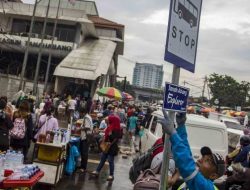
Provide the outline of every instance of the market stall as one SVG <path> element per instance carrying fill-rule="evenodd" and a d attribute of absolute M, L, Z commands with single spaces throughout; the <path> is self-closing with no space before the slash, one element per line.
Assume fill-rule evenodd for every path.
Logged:
<path fill-rule="evenodd" d="M 66 155 L 66 145 L 64 144 L 43 143 L 42 143 L 37 142 L 35 145 L 33 156 L 33 163 L 39 166 L 44 172 L 44 177 L 38 182 L 56 186 L 57 184 L 63 176 L 64 166 Z"/>
<path fill-rule="evenodd" d="M 67 144 L 70 138 L 70 129 L 60 129 L 56 131 L 48 131 L 46 135 L 40 134 L 39 138 L 38 136 L 38 141 L 35 143 L 34 148 L 32 160 L 34 164 L 38 165 L 44 172 L 44 177 L 38 182 L 41 183 L 48 184 L 54 186 L 58 185 L 57 184 L 63 176 L 64 172 L 64 168 L 67 154 Z"/>

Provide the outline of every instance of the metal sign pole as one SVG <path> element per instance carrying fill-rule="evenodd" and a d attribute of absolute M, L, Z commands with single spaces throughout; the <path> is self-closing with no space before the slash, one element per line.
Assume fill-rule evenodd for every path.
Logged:
<path fill-rule="evenodd" d="M 161 171 L 161 179 L 160 190 L 166 190 L 168 185 L 168 175 L 169 161 L 169 157 L 171 149 L 170 141 L 169 138 L 170 138 L 169 135 L 166 134 L 165 137 L 164 146 L 163 159 Z M 175 65 L 174 64 L 172 78 L 172 83 L 178 85 L 179 83 L 180 71 L 180 67 L 179 67 Z M 169 116 L 170 120 L 174 121 L 175 117 L 175 112 L 173 111 L 169 111 Z"/>

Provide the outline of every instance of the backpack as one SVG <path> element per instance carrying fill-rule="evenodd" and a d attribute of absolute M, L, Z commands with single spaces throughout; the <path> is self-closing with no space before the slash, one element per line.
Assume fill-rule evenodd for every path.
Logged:
<path fill-rule="evenodd" d="M 141 172 L 142 171 L 146 170 L 146 169 L 150 168 L 151 163 L 153 158 L 152 155 L 155 150 L 162 146 L 163 146 L 162 142 L 161 144 L 156 145 L 150 149 L 146 152 L 138 156 L 137 158 L 133 159 L 133 164 L 130 169 L 129 172 L 129 178 L 133 184 L 135 183 L 137 179 Z"/>
<path fill-rule="evenodd" d="M 140 174 L 134 185 L 134 186 L 133 190 L 159 190 L 160 184 L 160 180 L 161 176 L 162 175 L 158 174 L 161 167 L 161 163 L 157 168 L 158 169 L 154 170 L 148 169 L 144 171 L 144 172 Z"/>
<path fill-rule="evenodd" d="M 25 136 L 26 132 L 26 128 L 25 119 L 21 118 L 16 118 L 14 121 L 14 126 L 10 131 L 10 137 L 14 139 L 23 139 Z"/>

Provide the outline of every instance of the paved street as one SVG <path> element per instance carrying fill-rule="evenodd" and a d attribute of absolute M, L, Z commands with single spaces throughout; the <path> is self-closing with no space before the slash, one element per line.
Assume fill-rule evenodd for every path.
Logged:
<path fill-rule="evenodd" d="M 112 184 L 109 184 L 106 180 L 109 174 L 109 169 L 108 164 L 105 164 L 105 166 L 102 171 L 99 177 L 100 178 L 95 178 L 91 177 L 88 173 L 84 174 L 77 172 L 72 176 L 63 178 L 61 182 L 56 189 L 61 190 L 72 189 L 87 190 L 91 189 L 92 190 L 102 190 L 106 189 L 111 190 L 111 189 L 116 190 L 131 190 L 132 188 L 131 182 L 130 182 L 128 177 L 129 165 L 131 163 L 131 159 L 123 159 L 121 155 L 120 155 L 116 157 L 115 166 L 115 178 Z M 93 171 L 97 166 L 99 162 L 98 156 L 94 155 L 90 155 L 91 159 L 89 161 L 88 169 L 89 171 Z"/>
<path fill-rule="evenodd" d="M 115 159 L 115 178 L 112 184 L 106 181 L 107 178 L 109 174 L 109 166 L 107 161 L 101 172 L 99 177 L 97 178 L 93 177 L 88 173 L 95 170 L 99 162 L 100 154 L 94 153 L 90 153 L 89 155 L 88 166 L 88 172 L 86 173 L 80 173 L 78 169 L 72 176 L 64 176 L 63 178 L 56 187 L 55 189 L 58 190 L 67 190 L 71 189 L 86 190 L 106 190 L 104 189 L 111 190 L 131 190 L 133 187 L 129 179 L 129 169 L 132 162 L 132 156 L 128 156 L 127 159 L 122 158 L 123 154 L 120 153 Z M 47 189 L 45 190 L 53 189 L 52 187 L 39 184 L 35 188 L 36 190 Z M 123 150 L 125 149 L 129 149 L 129 146 L 124 144 L 119 148 Z"/>

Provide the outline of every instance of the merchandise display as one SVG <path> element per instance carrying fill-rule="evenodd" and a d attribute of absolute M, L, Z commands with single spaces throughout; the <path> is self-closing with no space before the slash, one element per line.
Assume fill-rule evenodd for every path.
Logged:
<path fill-rule="evenodd" d="M 10 188 L 27 187 L 31 187 L 33 186 L 43 177 L 44 173 L 38 166 L 33 164 L 31 165 L 24 165 L 23 163 L 24 157 L 22 153 L 11 150 L 7 150 L 7 152 L 0 152 L 0 187 L 1 189 Z"/>

